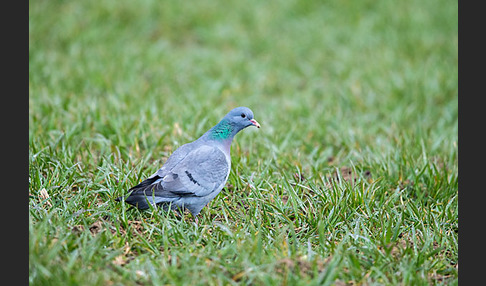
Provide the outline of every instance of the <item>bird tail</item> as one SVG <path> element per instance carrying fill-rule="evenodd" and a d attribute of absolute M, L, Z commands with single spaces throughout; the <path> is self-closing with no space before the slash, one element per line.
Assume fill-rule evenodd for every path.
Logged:
<path fill-rule="evenodd" d="M 129 189 L 129 195 L 116 198 L 115 201 L 123 201 L 140 209 L 147 209 L 150 207 L 149 204 L 156 204 L 164 202 L 169 202 L 174 200 L 176 198 L 168 198 L 162 197 L 158 194 L 163 191 L 162 186 L 156 182 L 162 177 L 156 175 L 148 178 L 137 185 Z"/>

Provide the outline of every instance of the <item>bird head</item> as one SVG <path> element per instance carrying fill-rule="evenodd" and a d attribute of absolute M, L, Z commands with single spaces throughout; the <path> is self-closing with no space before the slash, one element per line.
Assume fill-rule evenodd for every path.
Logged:
<path fill-rule="evenodd" d="M 260 125 L 254 118 L 254 116 L 252 110 L 246 107 L 237 107 L 232 110 L 225 116 L 236 128 L 240 130 L 245 128 L 249 126 L 255 126 L 260 129 Z"/>

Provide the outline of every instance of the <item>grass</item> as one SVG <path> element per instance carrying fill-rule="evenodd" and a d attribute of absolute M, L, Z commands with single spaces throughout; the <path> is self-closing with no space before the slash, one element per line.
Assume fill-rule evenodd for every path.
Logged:
<path fill-rule="evenodd" d="M 326 1 L 227 1 L 223 4 L 212 1 L 29 1 L 29 282 L 33 285 L 161 285 L 165 284 L 212 285 L 407 285 L 458 284 L 458 75 L 458 30 L 457 1 Z M 135 184 L 155 172 L 178 146 L 197 138 L 235 106 L 250 106 L 263 128 L 248 129 L 237 135 L 232 146 L 232 169 L 225 189 L 201 213 L 198 226 L 189 213 L 181 217 L 155 209 L 140 211 L 113 201 Z"/>

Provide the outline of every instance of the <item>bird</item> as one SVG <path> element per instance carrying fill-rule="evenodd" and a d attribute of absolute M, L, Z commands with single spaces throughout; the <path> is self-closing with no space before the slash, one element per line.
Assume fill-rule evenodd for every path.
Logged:
<path fill-rule="evenodd" d="M 193 142 L 187 143 L 179 147 L 171 154 L 162 167 L 146 179 L 128 190 L 129 195 L 116 198 L 116 201 L 123 201 L 140 209 L 148 209 L 151 205 L 158 205 L 167 211 L 172 209 L 178 211 L 187 209 L 195 217 L 196 225 L 198 221 L 197 217 L 202 209 L 220 193 L 227 181 L 230 173 L 231 165 L 230 149 L 233 139 L 238 132 L 250 126 L 260 128 L 260 124 L 255 120 L 251 108 L 241 106 L 231 110 L 214 126 Z"/>

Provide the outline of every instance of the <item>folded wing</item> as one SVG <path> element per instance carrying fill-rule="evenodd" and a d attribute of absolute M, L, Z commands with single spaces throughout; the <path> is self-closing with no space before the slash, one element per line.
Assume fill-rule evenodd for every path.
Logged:
<path fill-rule="evenodd" d="M 157 172 L 136 186 L 130 188 L 131 194 L 125 200 L 126 202 L 136 206 L 141 209 L 148 208 L 147 200 L 151 203 L 175 202 L 184 197 L 203 197 L 221 189 L 226 181 L 229 173 L 229 165 L 224 154 L 219 148 L 206 145 L 202 145 L 191 150 L 182 156 L 178 156 L 177 161 L 169 159 L 168 162 L 171 161 L 170 169 L 165 165 Z"/>

